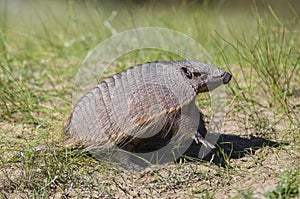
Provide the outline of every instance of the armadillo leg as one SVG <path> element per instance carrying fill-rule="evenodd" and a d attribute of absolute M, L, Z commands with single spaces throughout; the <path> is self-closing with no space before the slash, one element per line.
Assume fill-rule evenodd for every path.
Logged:
<path fill-rule="evenodd" d="M 200 117 L 199 121 L 198 128 L 197 132 L 194 137 L 195 142 L 198 144 L 202 143 L 203 145 L 204 146 L 210 148 L 215 148 L 215 146 L 207 140 L 205 138 L 207 134 L 207 130 L 205 126 L 204 120 L 203 116 L 204 117 L 203 113 L 199 111 Z"/>
<path fill-rule="evenodd" d="M 204 122 L 203 115 L 199 110 L 194 103 L 187 105 L 183 110 L 183 114 L 180 117 L 179 125 L 178 123 L 177 125 L 179 128 L 179 132 L 181 131 L 184 133 L 179 133 L 185 135 L 188 137 L 188 135 L 194 139 L 197 144 L 198 144 L 202 143 L 204 147 L 215 148 L 213 144 L 212 144 L 207 140 L 204 139 L 207 133 Z"/>
<path fill-rule="evenodd" d="M 202 112 L 200 110 L 199 113 L 200 117 L 199 120 L 198 129 L 198 133 L 204 138 L 206 137 L 207 131 L 206 126 L 205 128 L 204 116 Z"/>

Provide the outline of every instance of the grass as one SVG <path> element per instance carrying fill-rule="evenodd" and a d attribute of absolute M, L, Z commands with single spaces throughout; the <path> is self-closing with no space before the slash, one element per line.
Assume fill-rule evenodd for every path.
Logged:
<path fill-rule="evenodd" d="M 276 188 L 275 189 L 270 191 L 265 194 L 266 198 L 271 198 L 269 199 L 278 198 L 295 198 L 299 196 L 299 186 L 300 188 L 299 181 L 299 170 L 297 171 L 287 171 L 279 182 Z"/>
<path fill-rule="evenodd" d="M 52 197 L 75 198 L 100 197 L 104 198 L 133 197 L 167 197 L 171 194 L 178 197 L 217 198 L 251 198 L 255 197 L 278 198 L 299 198 L 299 127 L 300 109 L 298 92 L 300 83 L 300 50 L 299 15 L 295 7 L 300 5 L 285 6 L 286 11 L 282 11 L 282 5 L 251 5 L 253 9 L 228 7 L 221 4 L 214 6 L 192 2 L 183 2 L 171 5 L 161 5 L 151 1 L 145 4 L 126 3 L 114 4 L 99 4 L 95 2 L 55 1 L 51 3 L 41 3 L 37 1 L 27 1 L 18 7 L 12 1 L 0 1 L 0 154 L 0 188 L 1 198 L 48 198 Z M 235 158 L 221 150 L 220 154 L 226 161 L 225 168 L 203 161 L 194 161 L 175 164 L 168 164 L 139 173 L 134 173 L 113 168 L 109 165 L 97 161 L 82 151 L 63 147 L 64 133 L 64 126 L 71 111 L 72 84 L 81 62 L 90 50 L 103 40 L 111 36 L 115 31 L 119 32 L 132 28 L 145 26 L 156 26 L 170 28 L 186 34 L 204 46 L 213 59 L 216 65 L 231 72 L 235 76 L 227 87 L 227 98 L 228 102 L 224 133 L 237 135 L 243 138 L 259 137 L 280 143 L 276 149 L 266 143 L 260 147 L 250 146 L 249 154 L 239 158 Z M 116 60 L 106 75 L 120 71 L 133 64 L 159 60 L 175 60 L 179 57 L 171 53 L 153 50 L 133 51 Z M 197 104 L 210 118 L 209 94 L 199 96 Z"/>

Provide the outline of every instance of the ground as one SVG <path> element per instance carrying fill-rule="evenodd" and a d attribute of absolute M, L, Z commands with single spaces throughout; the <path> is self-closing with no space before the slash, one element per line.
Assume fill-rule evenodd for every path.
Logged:
<path fill-rule="evenodd" d="M 50 4 L 43 4 L 36 2 L 18 4 L 13 1 L 2 1 L 0 5 L 0 151 L 0 198 L 299 198 L 300 183 L 300 77 L 300 45 L 298 4 L 291 1 L 288 6 L 279 3 L 234 5 L 222 2 L 215 4 L 179 1 L 175 5 L 160 4 L 152 0 L 145 4 L 132 3 L 100 4 L 93 2 L 54 1 Z M 220 135 L 217 148 L 204 159 L 186 156 L 176 163 L 172 162 L 147 168 L 142 171 L 129 171 L 123 168 L 97 160 L 79 148 L 69 148 L 64 145 L 65 136 L 64 127 L 72 110 L 72 97 L 74 78 L 80 65 L 90 50 L 115 33 L 138 27 L 150 26 L 169 28 L 186 34 L 202 45 L 208 52 L 215 65 L 233 74 L 233 78 L 226 88 L 226 115 Z M 135 64 L 159 60 L 177 60 L 181 57 L 158 49 L 134 51 L 116 59 L 104 75 L 98 78 L 102 79 Z M 206 116 L 207 126 L 210 122 L 211 110 L 209 93 L 197 97 L 196 103 Z"/>

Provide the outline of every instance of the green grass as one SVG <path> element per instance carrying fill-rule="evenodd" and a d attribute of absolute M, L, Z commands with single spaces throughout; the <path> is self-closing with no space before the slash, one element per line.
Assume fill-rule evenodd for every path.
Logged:
<path fill-rule="evenodd" d="M 1 198 L 9 197 L 46 198 L 55 196 L 84 198 L 91 197 L 157 197 L 159 192 L 165 196 L 173 195 L 203 198 L 217 198 L 223 196 L 242 198 L 252 198 L 257 192 L 257 187 L 253 186 L 247 189 L 237 188 L 244 183 L 234 179 L 243 176 L 247 179 L 255 179 L 261 168 L 272 168 L 269 173 L 275 184 L 281 177 L 280 167 L 288 168 L 299 165 L 299 122 L 300 114 L 299 97 L 295 94 L 300 88 L 300 33 L 299 14 L 294 6 L 285 6 L 283 11 L 282 5 L 257 5 L 251 4 L 252 8 L 237 8 L 219 4 L 214 6 L 183 1 L 177 4 L 163 5 L 151 1 L 146 4 L 98 4 L 94 1 L 51 1 L 52 3 L 33 1 L 14 7 L 12 1 L 5 0 L 0 3 L 0 169 L 0 190 Z M 216 65 L 231 72 L 234 78 L 227 87 L 228 113 L 227 117 L 231 122 L 226 125 L 237 126 L 238 131 L 229 131 L 244 137 L 257 136 L 280 142 L 289 142 L 289 146 L 282 145 L 270 152 L 268 146 L 256 154 L 247 156 L 246 159 L 236 160 L 225 154 L 226 168 L 218 167 L 201 161 L 168 166 L 141 174 L 121 171 L 97 161 L 84 152 L 63 147 L 65 125 L 72 108 L 71 100 L 73 81 L 81 62 L 89 51 L 105 39 L 112 36 L 113 30 L 103 25 L 106 20 L 118 32 L 137 27 L 155 26 L 173 29 L 186 34 L 201 44 L 209 53 Z M 178 60 L 178 56 L 168 52 L 149 50 L 131 52 L 116 60 L 106 75 L 121 71 L 134 64 L 158 60 Z M 298 182 L 299 172 L 285 173 L 277 188 L 267 191 L 265 198 L 299 198 Z M 197 105 L 210 117 L 209 94 L 198 97 Z M 117 11 L 117 15 L 112 19 L 112 11 Z M 254 165 L 255 170 L 249 169 L 249 165 Z M 43 150 L 35 150 L 41 146 Z"/>
<path fill-rule="evenodd" d="M 287 171 L 279 182 L 276 188 L 276 189 L 270 191 L 265 194 L 266 198 L 272 199 L 276 199 L 287 198 L 285 199 L 291 198 L 295 198 L 299 196 L 299 189 L 300 185 L 299 183 L 300 179 L 300 175 L 299 170 L 297 171 Z"/>

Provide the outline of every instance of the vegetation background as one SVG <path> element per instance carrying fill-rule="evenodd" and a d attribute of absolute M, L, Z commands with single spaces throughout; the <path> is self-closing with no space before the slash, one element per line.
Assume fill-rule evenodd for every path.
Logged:
<path fill-rule="evenodd" d="M 179 0 L 175 1 L 70 1 L 0 0 L 0 169 L 0 198 L 172 198 L 299 198 L 300 166 L 299 148 L 300 134 L 300 32 L 300 1 L 282 1 L 250 1 L 246 0 L 196 1 Z M 89 51 L 105 39 L 115 34 L 132 28 L 148 26 L 170 28 L 186 34 L 201 44 L 208 52 L 217 66 L 231 72 L 234 78 L 227 87 L 228 105 L 224 131 L 216 155 L 220 161 L 197 160 L 186 157 L 183 162 L 163 165 L 140 172 L 125 171 L 96 160 L 79 150 L 72 150 L 63 146 L 65 125 L 72 108 L 71 99 L 73 81 L 81 62 Z M 107 75 L 120 71 L 131 65 L 148 61 L 177 59 L 170 53 L 149 50 L 133 52 L 121 58 L 114 63 Z M 210 119 L 209 96 L 201 95 L 197 101 L 198 105 Z"/>

